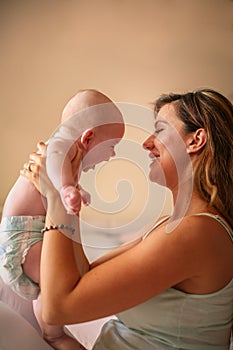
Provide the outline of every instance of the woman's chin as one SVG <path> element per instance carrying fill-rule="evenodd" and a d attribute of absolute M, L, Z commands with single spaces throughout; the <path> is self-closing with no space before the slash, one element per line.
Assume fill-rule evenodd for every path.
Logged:
<path fill-rule="evenodd" d="M 150 172 L 149 175 L 149 180 L 152 182 L 164 187 L 166 187 L 166 182 L 164 176 L 157 174 L 156 174 L 152 172 Z"/>

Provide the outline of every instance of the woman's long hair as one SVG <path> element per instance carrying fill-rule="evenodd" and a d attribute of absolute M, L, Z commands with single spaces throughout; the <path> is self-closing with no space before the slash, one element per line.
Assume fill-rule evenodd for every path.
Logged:
<path fill-rule="evenodd" d="M 219 93 L 211 89 L 201 89 L 194 92 L 190 92 L 185 94 L 164 94 L 156 100 L 154 108 L 156 115 L 162 106 L 168 103 L 173 103 L 178 117 L 184 122 L 185 133 L 193 132 L 200 128 L 205 128 L 207 135 L 207 141 L 204 147 L 200 150 L 198 158 L 194 165 L 194 180 L 195 186 L 199 193 L 206 202 L 217 209 L 225 218 L 233 229 L 233 202 L 232 198 L 233 194 L 233 105 L 228 99 Z"/>

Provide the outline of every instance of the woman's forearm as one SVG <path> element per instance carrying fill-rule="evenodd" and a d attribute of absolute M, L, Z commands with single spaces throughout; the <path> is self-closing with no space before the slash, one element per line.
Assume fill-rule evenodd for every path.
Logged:
<path fill-rule="evenodd" d="M 51 235 L 52 235 L 54 231 L 58 231 L 61 235 L 65 236 L 68 240 L 67 245 L 67 249 L 69 250 L 71 249 L 68 245 L 73 247 L 73 252 L 76 264 L 76 268 L 77 268 L 81 276 L 86 273 L 89 269 L 89 263 L 84 252 L 81 240 L 79 228 L 79 218 L 77 217 L 76 216 L 74 221 L 73 219 L 71 225 L 66 225 L 71 228 L 71 227 L 75 229 L 75 233 L 72 233 L 68 227 L 68 229 L 65 227 L 57 230 L 51 229 L 53 230 L 49 230 Z M 46 224 L 45 222 L 46 227 L 53 226 L 54 226 L 53 220 L 52 222 L 50 218 L 47 215 L 46 220 Z M 75 226 L 74 224 L 75 221 Z"/>
<path fill-rule="evenodd" d="M 79 218 L 76 216 L 67 214 L 64 208 L 60 198 L 56 193 L 53 193 L 47 198 L 48 202 L 48 213 L 46 219 L 46 227 L 57 225 L 63 225 L 76 228 L 74 234 L 68 229 L 64 228 L 61 233 L 61 229 L 52 229 L 44 232 L 44 236 L 41 263 L 41 288 L 43 303 L 43 315 L 48 320 L 48 315 L 52 316 L 53 310 L 56 310 L 58 303 L 62 310 L 61 303 L 65 303 L 66 297 L 73 289 L 80 279 L 89 269 L 89 263 L 85 255 L 80 241 L 79 222 Z"/>

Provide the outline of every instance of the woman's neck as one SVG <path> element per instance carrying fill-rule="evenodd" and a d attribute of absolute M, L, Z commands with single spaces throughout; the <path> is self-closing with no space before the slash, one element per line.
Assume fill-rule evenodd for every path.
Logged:
<path fill-rule="evenodd" d="M 200 195 L 197 191 L 193 190 L 192 193 L 186 193 L 186 196 L 183 192 L 183 196 L 175 196 L 174 201 L 174 208 L 172 216 L 175 218 L 179 218 L 203 212 L 208 212 L 212 213 L 217 214 L 217 210 L 213 207 L 208 204 Z"/>

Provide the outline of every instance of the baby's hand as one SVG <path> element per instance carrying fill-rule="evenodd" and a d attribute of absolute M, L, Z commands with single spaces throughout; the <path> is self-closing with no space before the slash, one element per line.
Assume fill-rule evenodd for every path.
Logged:
<path fill-rule="evenodd" d="M 91 198 L 90 193 L 89 193 L 83 189 L 79 184 L 77 187 L 79 190 L 81 197 L 82 203 L 84 206 L 88 206 L 90 204 L 91 200 Z"/>
<path fill-rule="evenodd" d="M 63 186 L 61 190 L 61 195 L 63 203 L 67 210 L 67 213 L 73 215 L 77 215 L 79 212 L 81 208 L 81 195 L 79 191 L 76 187 L 71 185 L 72 186 Z"/>
<path fill-rule="evenodd" d="M 69 186 L 63 186 L 61 193 L 62 200 L 67 210 L 67 213 L 73 215 L 77 215 L 79 212 L 81 208 L 81 202 L 84 206 L 88 206 L 90 204 L 91 198 L 90 194 L 86 191 L 79 185 L 76 187 L 71 185 Z"/>

